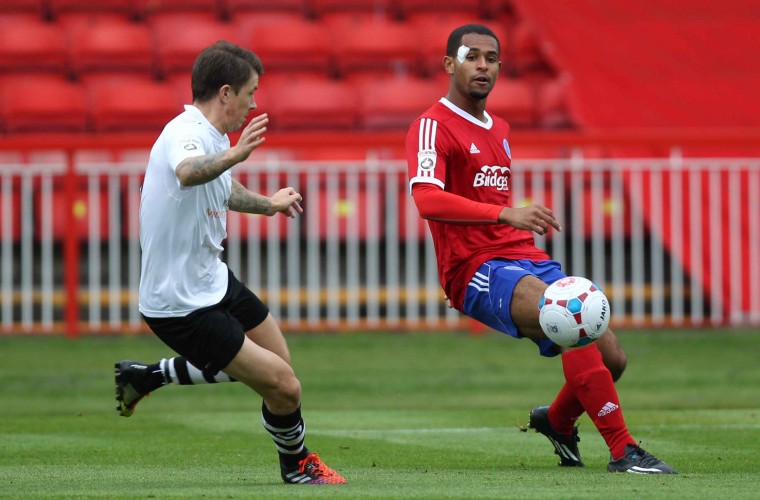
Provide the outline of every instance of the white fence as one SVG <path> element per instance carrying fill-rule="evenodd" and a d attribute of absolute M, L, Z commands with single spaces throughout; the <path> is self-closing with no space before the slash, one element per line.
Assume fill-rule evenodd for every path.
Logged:
<path fill-rule="evenodd" d="M 539 203 L 552 207 L 566 231 L 536 239 L 569 273 L 589 276 L 603 287 L 612 301 L 614 326 L 760 324 L 760 159 L 673 159 L 566 160 L 522 160 L 513 165 L 512 193 L 516 204 Z M 254 191 L 269 193 L 290 184 L 303 193 L 305 214 L 297 220 L 230 214 L 226 258 L 234 272 L 262 297 L 287 330 L 463 328 L 466 324 L 458 313 L 446 307 L 438 281 L 432 242 L 407 193 L 406 162 L 370 160 L 359 162 L 300 162 L 275 160 L 237 165 L 233 174 Z M 77 332 L 145 331 L 137 310 L 137 286 L 139 277 L 138 206 L 145 151 L 134 157 L 123 155 L 120 160 L 74 156 L 36 162 L 0 162 L 0 332 L 59 332 L 72 328 L 73 313 Z M 75 183 L 66 185 L 68 172 L 75 172 Z"/>

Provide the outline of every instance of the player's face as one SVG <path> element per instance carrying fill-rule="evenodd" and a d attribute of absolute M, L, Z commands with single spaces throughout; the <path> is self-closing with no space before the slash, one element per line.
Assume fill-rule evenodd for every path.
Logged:
<path fill-rule="evenodd" d="M 464 57 L 461 62 L 457 56 L 451 59 L 450 71 L 453 75 L 459 92 L 473 99 L 483 99 L 487 97 L 494 85 L 501 67 L 500 56 L 496 39 L 488 35 L 474 34 L 467 34 L 462 37 L 462 45 L 469 50 L 460 49 Z"/>
<path fill-rule="evenodd" d="M 228 115 L 230 126 L 229 130 L 234 131 L 240 129 L 245 122 L 248 115 L 252 110 L 256 108 L 256 103 L 254 97 L 254 92 L 258 89 L 259 77 L 258 73 L 252 72 L 251 78 L 243 85 L 237 94 L 231 88 L 229 92 L 230 99 L 228 109 Z"/>

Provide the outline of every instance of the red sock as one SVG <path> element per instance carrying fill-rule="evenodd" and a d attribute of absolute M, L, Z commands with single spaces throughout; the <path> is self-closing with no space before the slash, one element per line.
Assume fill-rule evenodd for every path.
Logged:
<path fill-rule="evenodd" d="M 580 402 L 575 396 L 567 383 L 562 388 L 550 406 L 548 414 L 549 421 L 553 428 L 561 434 L 567 435 L 571 435 L 577 419 L 583 414 L 584 410 Z"/>
<path fill-rule="evenodd" d="M 635 444 L 626 427 L 617 392 L 609 370 L 604 366 L 600 352 L 594 343 L 586 347 L 574 349 L 566 352 L 562 355 L 563 368 L 567 385 L 590 417 L 609 447 L 613 459 L 618 459 L 624 455 L 624 449 L 627 444 Z"/>

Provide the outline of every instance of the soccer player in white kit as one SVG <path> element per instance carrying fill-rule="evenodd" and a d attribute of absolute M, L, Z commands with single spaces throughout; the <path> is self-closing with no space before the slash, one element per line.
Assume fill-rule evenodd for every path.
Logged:
<path fill-rule="evenodd" d="M 141 194 L 140 213 L 141 272 L 138 309 L 153 332 L 179 355 L 150 365 L 125 359 L 115 364 L 116 399 L 121 416 L 132 416 L 136 405 L 146 394 L 170 383 L 185 385 L 241 381 L 263 397 L 262 419 L 278 450 L 282 479 L 289 484 L 343 484 L 346 480 L 305 447 L 305 426 L 300 412 L 301 386 L 291 366 L 288 348 L 279 326 L 260 299 L 234 276 L 220 257 L 226 233 L 227 210 L 272 216 L 280 213 L 292 218 L 301 212 L 301 195 L 289 186 L 269 197 L 252 192 L 232 177 L 230 168 L 246 159 L 264 140 L 268 118 L 266 114 L 255 116 L 243 130 L 237 145 L 231 146 L 227 133 L 241 128 L 251 110 L 256 108 L 254 96 L 264 67 L 256 54 L 223 40 L 201 51 L 192 68 L 193 105 L 185 105 L 185 111 L 168 123 L 151 150 Z"/>

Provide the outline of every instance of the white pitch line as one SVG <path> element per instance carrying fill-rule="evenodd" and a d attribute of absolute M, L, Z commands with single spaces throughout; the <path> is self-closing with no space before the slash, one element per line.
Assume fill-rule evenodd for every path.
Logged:
<path fill-rule="evenodd" d="M 309 434 L 336 435 L 360 435 L 364 434 L 369 435 L 402 435 L 428 433 L 445 434 L 485 433 L 505 430 L 505 428 L 484 427 L 482 428 L 432 428 L 410 429 L 358 429 L 352 430 L 348 429 L 342 430 L 309 430 Z"/>

